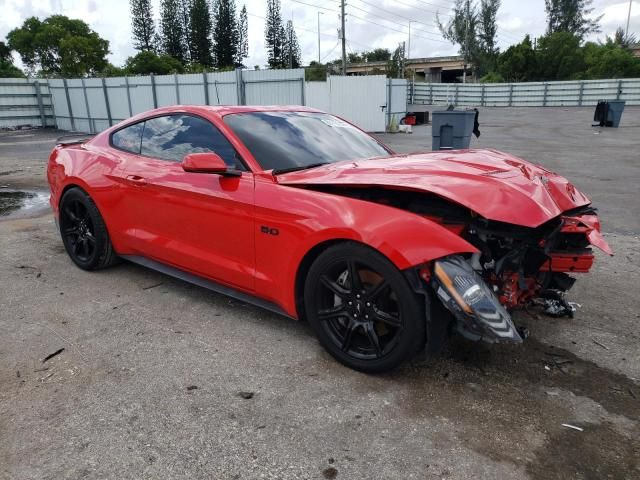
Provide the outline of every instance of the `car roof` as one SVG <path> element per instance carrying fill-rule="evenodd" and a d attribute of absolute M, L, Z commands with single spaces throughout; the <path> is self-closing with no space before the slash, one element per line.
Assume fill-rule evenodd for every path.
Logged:
<path fill-rule="evenodd" d="M 216 106 L 194 105 L 174 105 L 163 107 L 148 111 L 135 116 L 137 117 L 144 117 L 161 114 L 174 113 L 187 113 L 214 114 L 221 117 L 230 114 L 254 112 L 313 112 L 322 113 L 319 110 L 304 106 L 296 105 L 276 105 L 266 106 L 260 105 L 252 106 L 246 105 L 242 106 L 234 105 L 220 105 Z"/>

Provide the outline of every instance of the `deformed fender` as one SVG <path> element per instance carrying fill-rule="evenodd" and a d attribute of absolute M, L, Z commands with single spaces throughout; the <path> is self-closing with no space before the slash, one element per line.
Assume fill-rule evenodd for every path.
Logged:
<path fill-rule="evenodd" d="M 413 213 L 388 206 L 357 199 L 309 191 L 297 191 L 296 202 L 289 202 L 287 219 L 276 223 L 272 216 L 268 222 L 280 230 L 280 237 L 290 247 L 285 251 L 275 247 L 276 243 L 263 237 L 257 243 L 257 266 L 256 287 L 259 293 L 270 297 L 291 315 L 297 317 L 295 297 L 297 276 L 305 257 L 318 246 L 344 240 L 362 243 L 382 253 L 401 271 L 454 253 L 475 253 L 477 249 L 458 235 L 433 221 Z M 279 271 L 274 271 L 273 265 L 280 265 Z"/>

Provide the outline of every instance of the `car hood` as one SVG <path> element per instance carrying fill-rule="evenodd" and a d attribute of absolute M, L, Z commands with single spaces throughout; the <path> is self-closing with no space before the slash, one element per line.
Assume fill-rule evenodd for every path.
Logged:
<path fill-rule="evenodd" d="M 541 167 L 511 155 L 493 150 L 470 149 L 472 150 L 444 151 L 392 156 L 353 161 L 345 161 L 302 171 L 277 175 L 279 184 L 297 186 L 329 185 L 362 187 L 371 186 L 422 191 L 435 194 L 466 207 L 487 219 L 530 227 L 536 227 L 566 211 L 590 204 L 589 199 L 581 193 L 566 179 Z"/>

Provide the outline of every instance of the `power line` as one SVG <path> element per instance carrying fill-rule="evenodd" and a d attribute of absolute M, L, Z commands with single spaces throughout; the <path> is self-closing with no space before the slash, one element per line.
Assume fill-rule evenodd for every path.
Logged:
<path fill-rule="evenodd" d="M 288 1 L 294 2 L 300 4 L 318 9 L 319 9 L 332 12 L 337 12 L 337 10 L 317 5 L 304 2 L 300 0 L 290 0 Z"/>
<path fill-rule="evenodd" d="M 388 18 L 375 14 L 368 10 L 359 7 L 355 5 L 348 5 L 352 8 L 354 8 L 368 14 L 369 15 L 401 26 L 406 27 L 406 25 L 396 21 L 390 20 Z M 394 14 L 384 9 L 378 8 L 379 11 L 385 12 L 407 20 L 412 23 L 418 23 L 422 25 L 429 26 L 425 23 L 419 22 L 400 15 Z M 421 31 L 424 33 L 430 33 L 435 35 L 435 32 Z M 363 0 L 359 0 L 365 3 L 371 5 Z"/>
<path fill-rule="evenodd" d="M 405 20 L 424 25 L 430 28 L 430 25 L 426 23 L 416 20 L 413 18 L 407 17 L 382 8 L 375 5 L 365 0 L 357 0 L 380 11 L 397 17 Z M 373 13 L 352 5 L 351 4 L 352 7 L 357 8 L 371 14 Z"/>
<path fill-rule="evenodd" d="M 348 15 L 352 17 L 365 22 L 379 26 L 386 29 L 407 35 L 408 32 L 391 27 L 357 16 L 353 14 Z M 436 39 L 423 36 L 419 35 L 412 35 L 412 36 L 435 42 L 444 43 L 448 44 L 449 42 L 444 40 Z M 428 33 L 427 31 L 422 33 Z"/>

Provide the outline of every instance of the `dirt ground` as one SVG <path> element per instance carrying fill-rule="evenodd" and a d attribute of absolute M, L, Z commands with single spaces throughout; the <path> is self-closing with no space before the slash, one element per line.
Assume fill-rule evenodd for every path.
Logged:
<path fill-rule="evenodd" d="M 432 358 L 420 357 L 396 372 L 376 377 L 343 368 L 324 352 L 306 324 L 292 321 L 128 263 L 97 273 L 81 272 L 67 257 L 46 204 L 45 162 L 57 131 L 0 132 L 0 480 L 80 478 L 325 479 L 479 479 L 640 479 L 640 303 L 636 289 L 640 281 L 640 108 L 626 108 L 620 129 L 590 128 L 592 109 L 568 108 L 482 109 L 480 119 L 482 136 L 471 145 L 509 151 L 568 176 L 599 207 L 606 238 L 617 253 L 613 259 L 599 253 L 593 273 L 581 276 L 568 298 L 583 305 L 573 319 L 551 319 L 534 311 L 515 314 L 516 322 L 529 328 L 533 335 L 520 347 L 491 347 L 455 340 L 443 355 Z M 430 127 L 417 127 L 412 135 L 380 135 L 383 140 L 401 152 L 430 149 Z M 27 204 L 27 209 L 14 210 L 8 204 Z"/>

